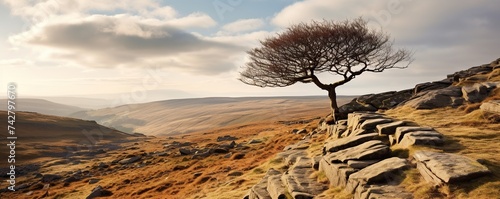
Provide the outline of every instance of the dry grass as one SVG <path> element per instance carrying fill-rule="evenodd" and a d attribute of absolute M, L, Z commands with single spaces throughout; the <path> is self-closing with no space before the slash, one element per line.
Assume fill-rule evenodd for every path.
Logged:
<path fill-rule="evenodd" d="M 492 175 L 462 184 L 445 186 L 438 189 L 430 187 L 413 171 L 410 172 L 404 182 L 405 186 L 419 198 L 482 198 L 486 199 L 497 198 L 500 196 L 500 155 L 500 130 L 500 123 L 492 121 L 490 117 L 484 114 L 479 110 L 475 110 L 469 113 L 457 109 L 445 108 L 430 110 L 417 110 L 406 107 L 402 107 L 385 112 L 388 116 L 403 120 L 408 120 L 413 121 L 420 125 L 433 127 L 445 136 L 446 142 L 444 146 L 430 149 L 421 148 L 411 148 L 408 152 L 410 157 L 416 150 L 433 150 L 445 152 L 461 154 L 472 158 L 485 160 L 485 165 L 494 173 Z"/>

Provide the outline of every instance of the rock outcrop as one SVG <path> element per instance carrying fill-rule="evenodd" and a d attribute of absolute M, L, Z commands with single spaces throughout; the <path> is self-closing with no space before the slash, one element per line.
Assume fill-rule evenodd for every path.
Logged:
<path fill-rule="evenodd" d="M 444 153 L 425 151 L 417 151 L 413 156 L 417 162 L 417 168 L 424 178 L 425 180 L 435 184 L 440 185 L 444 183 L 458 183 L 471 180 L 475 178 L 483 176 L 491 172 L 484 166 L 472 159 L 461 155 L 456 154 Z"/>
<path fill-rule="evenodd" d="M 500 100 L 493 100 L 482 104 L 480 107 L 481 110 L 485 112 L 500 114 Z"/>

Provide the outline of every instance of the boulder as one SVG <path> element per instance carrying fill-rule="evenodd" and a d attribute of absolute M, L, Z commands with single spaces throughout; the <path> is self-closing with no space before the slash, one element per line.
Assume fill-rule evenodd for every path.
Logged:
<path fill-rule="evenodd" d="M 422 92 L 446 88 L 450 86 L 452 83 L 449 81 L 437 81 L 433 82 L 430 82 L 418 84 L 414 87 L 413 92 L 414 96 L 415 95 Z"/>
<path fill-rule="evenodd" d="M 329 125 L 328 129 L 327 127 L 327 132 L 329 136 L 329 137 L 340 138 L 343 133 L 347 130 L 347 126 L 345 125 L 338 124 L 334 125 Z"/>
<path fill-rule="evenodd" d="M 354 131 L 358 129 L 359 129 L 360 124 L 364 122 L 365 120 L 369 119 L 373 119 L 384 118 L 384 116 L 380 114 L 374 113 L 350 113 L 348 116 L 348 121 L 347 123 L 349 132 L 350 131 Z"/>
<path fill-rule="evenodd" d="M 394 91 L 390 91 L 388 92 L 373 94 L 363 95 L 357 98 L 356 97 L 356 102 L 363 105 L 370 105 L 378 109 L 382 107 L 383 107 L 383 101 L 388 98 L 389 98 L 397 92 Z"/>
<path fill-rule="evenodd" d="M 112 195 L 113 194 L 109 191 L 104 189 L 100 186 L 96 186 L 98 187 L 95 187 L 92 191 L 86 198 L 87 199 L 91 199 L 99 197 L 108 196 Z"/>
<path fill-rule="evenodd" d="M 444 144 L 443 135 L 435 131 L 413 131 L 415 132 L 410 132 L 404 135 L 403 139 L 400 141 L 399 145 L 403 147 L 407 148 L 414 145 L 425 145 L 436 146 L 440 146 Z"/>
<path fill-rule="evenodd" d="M 238 139 L 238 138 L 228 135 L 224 135 L 226 136 L 221 136 L 217 137 L 217 142 L 228 141 L 233 141 Z"/>
<path fill-rule="evenodd" d="M 496 88 L 500 83 L 491 82 L 488 82 L 484 83 L 476 83 L 472 85 L 468 86 L 463 86 L 462 89 L 463 98 L 469 102 L 472 103 L 477 103 L 482 101 L 487 97 L 488 97 L 491 91 L 492 90 Z"/>
<path fill-rule="evenodd" d="M 268 178 L 267 190 L 269 194 L 272 199 L 286 199 L 286 189 L 283 184 L 281 180 L 281 175 L 273 175 Z"/>
<path fill-rule="evenodd" d="M 324 145 L 323 150 L 323 154 L 335 152 L 352 147 L 359 145 L 368 141 L 376 139 L 379 135 L 376 133 L 372 133 L 370 134 L 361 135 L 343 138 L 328 142 Z"/>
<path fill-rule="evenodd" d="M 366 120 L 361 124 L 360 129 L 371 130 L 371 129 L 375 129 L 377 125 L 382 124 L 389 123 L 393 121 L 392 119 L 382 118 L 378 118 L 380 119 L 370 119 Z"/>
<path fill-rule="evenodd" d="M 461 105 L 462 104 L 457 104 L 458 100 L 456 98 L 462 97 L 461 87 L 457 86 L 449 86 L 449 87 L 441 89 L 422 92 L 418 94 L 404 104 L 405 105 L 417 109 L 431 109 L 438 108 Z M 456 97 L 453 99 L 451 98 Z"/>
<path fill-rule="evenodd" d="M 179 153 L 182 155 L 191 155 L 195 153 L 195 151 L 193 151 L 193 150 L 189 148 L 186 148 L 182 147 L 184 148 L 179 148 Z"/>
<path fill-rule="evenodd" d="M 405 121 L 395 121 L 395 122 L 380 124 L 376 126 L 377 131 L 379 134 L 380 135 L 390 135 L 395 134 L 396 128 L 402 126 L 406 125 L 407 122 Z"/>
<path fill-rule="evenodd" d="M 340 187 L 345 187 L 347 183 L 348 178 L 351 174 L 356 172 L 357 170 L 351 167 L 344 163 L 333 163 L 326 159 L 327 158 L 322 158 L 320 162 L 320 166 L 319 170 L 320 172 L 324 172 L 329 181 L 331 186 Z"/>
<path fill-rule="evenodd" d="M 362 186 L 380 183 L 389 183 L 399 178 L 402 171 L 408 168 L 409 164 L 407 160 L 397 157 L 393 157 L 381 161 L 365 168 L 349 176 L 348 182 L 346 187 L 346 191 L 350 193 L 354 193 L 358 187 L 362 187 Z"/>
<path fill-rule="evenodd" d="M 135 156 L 133 157 L 127 158 L 120 161 L 117 163 L 124 164 L 130 164 L 138 161 L 143 157 L 139 156 Z"/>
<path fill-rule="evenodd" d="M 434 129 L 430 127 L 414 126 L 404 126 L 400 127 L 397 127 L 396 130 L 395 135 L 395 139 L 396 143 L 399 143 L 403 138 L 404 134 L 409 133 L 407 132 L 418 131 L 433 131 Z"/>
<path fill-rule="evenodd" d="M 249 192 L 248 197 L 250 199 L 271 199 L 271 197 L 268 191 L 267 190 L 268 180 L 270 176 L 278 175 L 278 176 L 282 174 L 278 171 L 273 169 L 269 169 L 266 174 L 260 182 L 252 187 Z"/>
<path fill-rule="evenodd" d="M 480 108 L 482 111 L 492 113 L 500 114 L 500 100 L 491 100 L 493 101 L 486 102 L 481 105 Z"/>
<path fill-rule="evenodd" d="M 468 157 L 456 154 L 425 151 L 417 151 L 413 156 L 417 163 L 417 168 L 426 181 L 430 182 L 437 185 L 440 185 L 444 183 L 456 183 L 467 182 L 479 177 L 489 174 L 490 172 L 487 167 Z"/>
<path fill-rule="evenodd" d="M 465 78 L 481 73 L 487 73 L 492 71 L 493 69 L 494 68 L 490 65 L 486 64 L 487 65 L 484 65 L 472 67 L 468 69 L 456 72 L 447 76 L 449 79 L 453 79 L 458 80 Z"/>
<path fill-rule="evenodd" d="M 379 140 L 371 140 L 359 145 L 349 148 L 332 153 L 325 155 L 324 157 L 328 162 L 335 163 L 345 163 L 350 160 L 377 160 L 387 158 L 390 154 L 390 150 L 388 146 Z"/>
<path fill-rule="evenodd" d="M 368 111 L 377 111 L 378 109 L 369 104 L 365 105 L 359 104 L 360 103 L 356 102 L 356 99 L 353 99 L 352 101 L 339 107 L 339 112 L 341 116 L 340 119 L 342 119 L 346 118 L 348 114 L 353 112 Z"/>
<path fill-rule="evenodd" d="M 52 183 L 62 178 L 62 176 L 54 174 L 47 174 L 43 175 L 43 176 L 41 180 L 41 182 L 46 183 Z"/>
<path fill-rule="evenodd" d="M 408 89 L 406 90 L 398 91 L 388 98 L 387 98 L 382 101 L 382 106 L 378 108 L 380 109 L 389 109 L 394 107 L 409 99 L 413 96 L 413 89 Z"/>

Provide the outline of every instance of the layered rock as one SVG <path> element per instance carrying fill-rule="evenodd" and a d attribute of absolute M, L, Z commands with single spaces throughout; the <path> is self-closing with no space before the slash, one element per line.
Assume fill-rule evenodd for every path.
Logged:
<path fill-rule="evenodd" d="M 483 176 L 491 172 L 487 168 L 476 161 L 468 157 L 456 154 L 425 151 L 417 151 L 413 156 L 417 163 L 417 168 L 426 181 L 430 182 L 437 185 L 440 185 L 444 183 L 458 183 L 472 180 L 472 179 Z"/>

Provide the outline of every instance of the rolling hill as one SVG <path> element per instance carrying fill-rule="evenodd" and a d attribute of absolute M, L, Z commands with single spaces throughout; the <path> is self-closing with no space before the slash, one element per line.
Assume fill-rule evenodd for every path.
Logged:
<path fill-rule="evenodd" d="M 303 117 L 308 117 L 311 113 L 315 113 L 320 110 L 324 111 L 325 115 L 328 114 L 329 101 L 327 97 L 319 96 L 311 96 L 309 97 L 254 97 L 232 98 L 206 98 L 184 99 L 169 100 L 140 104 L 135 104 L 89 111 L 84 111 L 73 114 L 72 117 L 89 120 L 94 120 L 103 125 L 108 126 L 129 133 L 141 133 L 147 135 L 168 135 L 183 134 L 201 130 L 224 127 L 230 125 L 238 125 L 266 121 L 276 121 L 296 119 Z M 353 97 L 338 97 L 339 105 L 349 102 Z"/>
<path fill-rule="evenodd" d="M 16 107 L 16 111 L 24 111 L 35 112 L 47 115 L 62 116 L 68 116 L 76 112 L 87 110 L 88 109 L 81 108 L 76 106 L 72 106 L 58 103 L 42 99 L 36 99 L 27 98 L 23 99 L 15 99 Z M 0 99 L 0 104 L 7 104 L 7 99 Z M 0 106 L 0 110 L 5 111 L 8 106 Z"/>
<path fill-rule="evenodd" d="M 16 161 L 25 163 L 48 157 L 69 157 L 82 152 L 90 152 L 98 150 L 100 148 L 113 148 L 117 143 L 121 143 L 134 136 L 106 127 L 100 125 L 93 121 L 88 121 L 64 117 L 53 116 L 30 112 L 21 112 L 17 111 L 15 114 L 16 118 L 14 125 L 15 129 L 15 134 L 11 136 L 17 137 L 16 144 L 16 154 L 18 158 Z M 4 144 L 0 153 L 0 157 L 7 157 L 9 152 Z M 7 111 L 0 111 L 0 117 L 3 121 L 7 121 Z M 0 135 L 9 136 L 6 128 L 0 128 Z M 0 169 L 8 162 L 3 160 L 0 164 Z"/>

